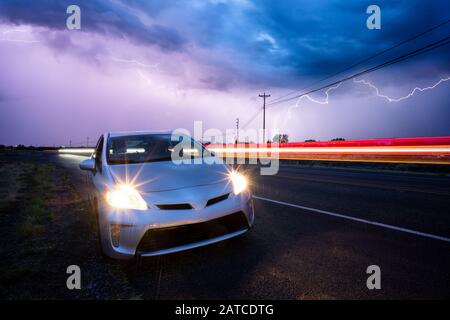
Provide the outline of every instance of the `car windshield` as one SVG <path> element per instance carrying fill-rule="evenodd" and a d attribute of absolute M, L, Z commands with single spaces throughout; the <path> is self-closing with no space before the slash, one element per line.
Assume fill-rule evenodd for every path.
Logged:
<path fill-rule="evenodd" d="M 184 159 L 188 158 L 205 157 L 210 156 L 213 154 L 205 149 L 203 145 L 186 136 L 167 134 L 144 134 L 140 135 L 133 135 L 113 137 L 109 137 L 107 145 L 107 160 L 109 164 L 143 163 L 146 162 L 171 161 L 173 152 L 178 152 L 179 156 Z M 182 141 L 182 145 L 176 146 Z"/>

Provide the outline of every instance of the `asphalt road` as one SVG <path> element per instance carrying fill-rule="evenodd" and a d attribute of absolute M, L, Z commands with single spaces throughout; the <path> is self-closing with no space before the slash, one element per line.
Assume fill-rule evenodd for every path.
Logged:
<path fill-rule="evenodd" d="M 260 176 L 256 167 L 248 167 L 255 199 L 256 226 L 244 236 L 214 245 L 176 254 L 145 259 L 128 275 L 133 287 L 146 299 L 343 299 L 409 299 L 450 298 L 450 180 L 448 176 L 339 169 L 304 168 L 284 165 L 276 176 Z M 84 175 L 78 168 L 79 157 L 67 155 L 40 155 L 42 161 L 52 161 L 67 168 L 74 184 L 82 194 L 86 193 Z M 378 265 L 381 269 L 381 290 L 369 290 L 366 285 L 368 265 Z"/>

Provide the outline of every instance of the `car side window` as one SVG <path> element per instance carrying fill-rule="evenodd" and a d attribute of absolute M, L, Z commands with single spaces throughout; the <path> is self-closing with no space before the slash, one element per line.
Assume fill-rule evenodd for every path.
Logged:
<path fill-rule="evenodd" d="M 97 144 L 97 145 L 94 156 L 95 158 L 96 168 L 99 173 L 103 172 L 102 171 L 102 159 L 103 141 L 103 136 L 101 136 Z"/>

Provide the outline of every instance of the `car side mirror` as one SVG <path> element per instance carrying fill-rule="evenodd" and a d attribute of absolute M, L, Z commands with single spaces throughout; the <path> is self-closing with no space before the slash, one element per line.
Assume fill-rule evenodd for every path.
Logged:
<path fill-rule="evenodd" d="M 95 159 L 91 158 L 89 159 L 88 159 L 81 161 L 79 165 L 80 169 L 90 171 L 95 171 L 96 169 Z"/>

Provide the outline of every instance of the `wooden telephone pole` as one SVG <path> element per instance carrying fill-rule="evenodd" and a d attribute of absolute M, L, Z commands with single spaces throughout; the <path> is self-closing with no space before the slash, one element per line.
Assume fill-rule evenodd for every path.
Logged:
<path fill-rule="evenodd" d="M 236 145 L 239 141 L 239 118 L 236 118 Z"/>
<path fill-rule="evenodd" d="M 263 143 L 266 143 L 266 138 L 265 121 L 265 114 L 266 98 L 270 97 L 270 95 L 266 95 L 265 91 L 263 95 L 260 94 L 259 97 L 263 98 Z"/>

